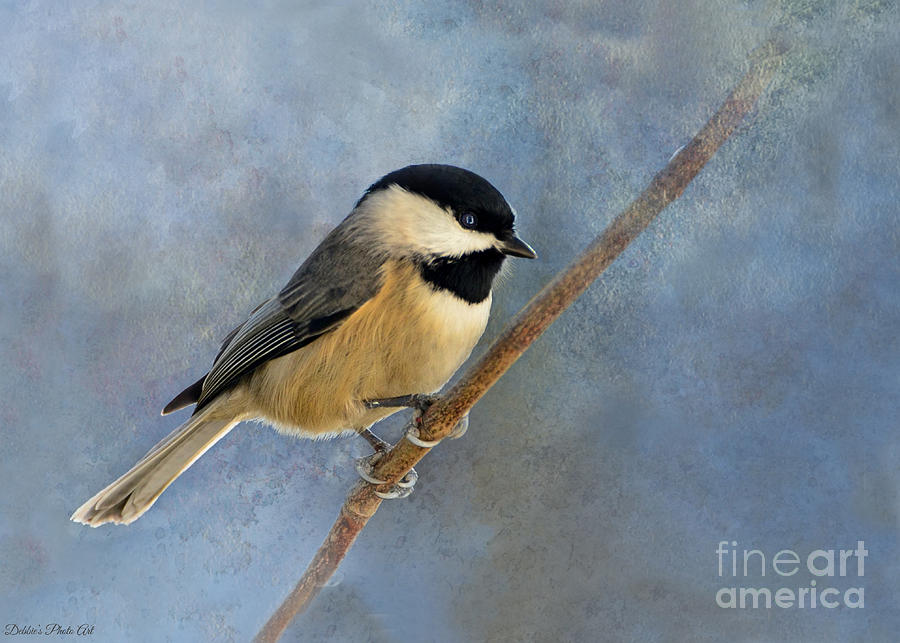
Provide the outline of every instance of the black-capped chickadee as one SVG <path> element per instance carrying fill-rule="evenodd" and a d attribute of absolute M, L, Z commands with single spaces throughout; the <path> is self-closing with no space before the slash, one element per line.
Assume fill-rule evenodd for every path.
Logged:
<path fill-rule="evenodd" d="M 166 405 L 163 415 L 196 403 L 192 417 L 147 453 L 135 466 L 76 510 L 71 519 L 94 527 L 108 522 L 128 524 L 140 517 L 175 479 L 240 421 L 259 418 L 287 434 L 318 438 L 349 431 L 368 433 L 369 426 L 399 409 L 367 406 L 366 401 L 438 391 L 466 359 L 486 328 L 492 299 L 492 284 L 506 256 L 534 258 L 536 253 L 514 233 L 514 213 L 500 192 L 483 178 L 465 169 L 444 165 L 415 165 L 391 172 L 370 187 L 345 219 L 319 245 L 279 293 L 259 306 L 247 320 L 226 337 L 210 371 Z"/>

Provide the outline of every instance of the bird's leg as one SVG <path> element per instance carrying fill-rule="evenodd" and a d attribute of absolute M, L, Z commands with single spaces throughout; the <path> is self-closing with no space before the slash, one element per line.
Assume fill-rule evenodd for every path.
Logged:
<path fill-rule="evenodd" d="M 359 435 L 363 437 L 373 448 L 376 453 L 383 452 L 389 449 L 391 445 L 376 435 L 369 428 L 365 428 L 359 431 Z"/>
<path fill-rule="evenodd" d="M 400 407 L 407 408 L 414 408 L 423 413 L 435 402 L 439 399 L 437 395 L 421 394 L 402 395 L 401 396 L 368 400 L 364 401 L 365 406 L 370 409 L 391 407 L 396 408 Z"/>
<path fill-rule="evenodd" d="M 369 456 L 357 459 L 356 464 L 356 470 L 362 479 L 374 485 L 386 484 L 386 480 L 381 480 L 373 476 L 374 468 L 391 445 L 377 436 L 368 427 L 359 431 L 360 435 L 366 439 L 373 448 L 375 452 Z M 384 499 L 400 498 L 408 496 L 412 491 L 418 477 L 417 473 L 413 468 L 400 480 L 395 483 L 387 492 L 375 491 L 376 495 Z"/>

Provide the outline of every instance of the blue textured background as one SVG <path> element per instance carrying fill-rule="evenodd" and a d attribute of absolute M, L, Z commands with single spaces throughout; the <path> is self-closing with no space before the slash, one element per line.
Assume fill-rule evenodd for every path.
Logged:
<path fill-rule="evenodd" d="M 129 528 L 88 529 L 66 520 L 73 509 L 127 468 L 180 420 L 157 416 L 162 404 L 206 369 L 223 335 L 277 288 L 374 179 L 411 162 L 450 162 L 479 171 L 501 189 L 519 212 L 521 232 L 541 253 L 539 262 L 519 262 L 498 292 L 486 339 L 609 221 L 710 115 L 742 72 L 747 53 L 778 26 L 793 34 L 795 47 L 757 111 L 686 191 L 476 407 L 466 439 L 441 445 L 418 469 L 422 479 L 410 500 L 383 505 L 313 609 L 292 625 L 285 640 L 893 640 L 900 629 L 898 372 L 900 315 L 898 208 L 900 164 L 900 16 L 889 1 L 551 2 L 253 3 L 116 2 L 0 2 L 0 419 L 3 438 L 0 507 L 0 624 L 93 623 L 95 641 L 247 640 L 294 584 L 330 525 L 353 479 L 352 458 L 365 452 L 362 441 L 296 442 L 254 425 L 240 426 L 171 487 L 149 513 Z M 870 552 L 864 579 L 836 579 L 835 586 L 865 585 L 865 608 L 725 610 L 716 606 L 716 544 L 722 539 L 765 551 L 850 547 L 862 539 Z M 806 572 L 785 583 L 754 577 L 748 585 L 806 587 Z M 391 421 L 380 430 L 395 438 L 401 425 Z"/>

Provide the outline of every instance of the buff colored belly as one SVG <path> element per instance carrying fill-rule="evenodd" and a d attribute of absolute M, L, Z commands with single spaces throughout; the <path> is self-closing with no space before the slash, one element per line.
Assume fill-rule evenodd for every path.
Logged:
<path fill-rule="evenodd" d="M 438 391 L 470 354 L 485 328 L 490 310 L 491 297 L 478 304 L 469 304 L 445 291 L 435 291 L 419 277 L 415 268 L 394 265 L 385 272 L 385 285 L 374 298 L 362 306 L 338 328 L 299 350 L 269 362 L 257 371 L 250 383 L 250 392 L 262 416 L 282 431 L 316 434 L 363 428 L 396 411 L 388 410 L 365 410 L 362 400 Z"/>

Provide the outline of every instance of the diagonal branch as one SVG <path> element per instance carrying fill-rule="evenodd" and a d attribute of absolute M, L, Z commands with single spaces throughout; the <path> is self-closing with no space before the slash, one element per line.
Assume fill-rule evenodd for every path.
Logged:
<path fill-rule="evenodd" d="M 649 185 L 570 266 L 561 272 L 522 309 L 479 361 L 440 399 L 432 405 L 424 416 L 420 434 L 421 440 L 432 441 L 442 439 L 518 358 L 648 225 L 666 206 L 677 198 L 753 107 L 773 76 L 787 47 L 783 42 L 772 38 L 751 54 L 749 69 L 722 105 L 690 143 L 676 153 L 665 168 L 655 176 Z M 384 490 L 405 475 L 430 449 L 415 445 L 404 437 L 378 462 L 372 476 L 389 482 L 379 488 L 361 481 L 352 488 L 334 525 L 297 585 L 254 639 L 261 643 L 277 640 L 295 616 L 303 611 L 329 579 L 369 519 L 382 503 L 373 491 Z"/>

